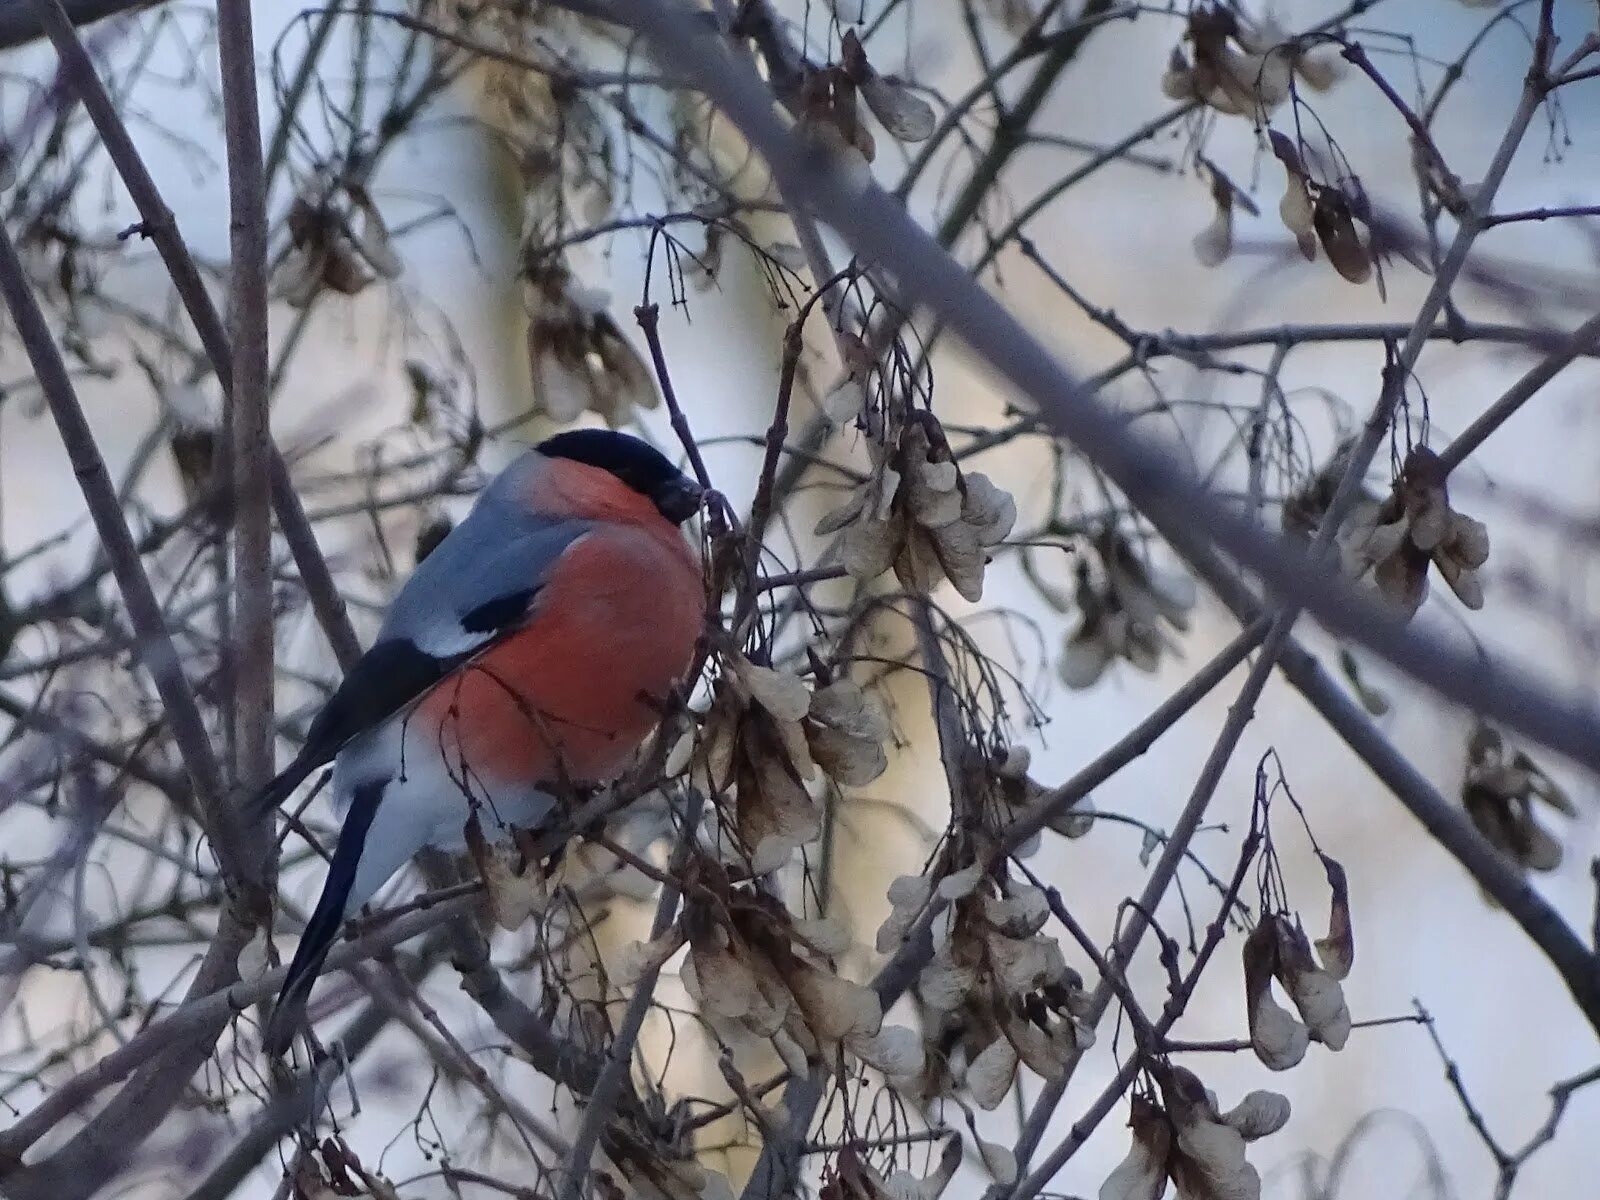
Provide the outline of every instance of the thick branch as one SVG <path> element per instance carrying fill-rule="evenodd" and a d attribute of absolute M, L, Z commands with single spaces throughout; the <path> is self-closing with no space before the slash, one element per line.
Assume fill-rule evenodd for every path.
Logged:
<path fill-rule="evenodd" d="M 274 773 L 274 663 L 269 456 L 271 451 L 268 395 L 267 219 L 251 15 L 247 0 L 218 0 L 218 34 L 231 221 L 231 267 L 229 279 L 229 314 L 232 352 L 230 386 L 234 525 L 233 616 L 236 655 L 234 707 L 238 747 L 237 778 L 247 793 L 264 786 Z"/>

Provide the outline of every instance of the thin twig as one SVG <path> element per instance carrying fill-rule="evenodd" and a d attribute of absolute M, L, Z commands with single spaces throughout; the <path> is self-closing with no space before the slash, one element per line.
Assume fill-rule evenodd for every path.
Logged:
<path fill-rule="evenodd" d="M 1441 466 L 1446 473 L 1454 470 L 1557 375 L 1579 357 L 1589 354 L 1600 344 L 1600 313 L 1572 332 L 1565 345 L 1549 354 L 1514 383 L 1439 454 Z"/>
<path fill-rule="evenodd" d="M 591 1096 L 566 1164 L 560 1200 L 579 1200 L 588 1179 L 589 1163 L 606 1121 L 611 1118 L 626 1075 L 637 1039 L 652 1004 L 659 968 L 651 968 L 640 975 Z M 683 873 L 695 843 L 703 800 L 702 792 L 694 788 L 682 815 L 683 825 L 671 868 L 674 873 Z M 664 936 L 675 920 L 681 891 L 673 886 L 663 886 L 649 935 L 652 941 Z"/>

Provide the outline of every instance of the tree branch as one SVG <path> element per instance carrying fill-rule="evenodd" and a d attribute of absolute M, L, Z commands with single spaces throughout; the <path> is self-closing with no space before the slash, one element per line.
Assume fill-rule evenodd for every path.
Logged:
<path fill-rule="evenodd" d="M 233 631 L 235 648 L 234 707 L 238 748 L 237 779 L 249 795 L 270 781 L 274 773 L 274 663 L 269 456 L 271 447 L 268 396 L 267 220 L 253 31 L 248 0 L 218 0 L 218 41 L 230 202 L 231 264 L 229 279 L 230 386 L 233 486 L 231 513 L 234 528 Z M 253 836 L 265 835 L 273 815 L 263 812 Z"/>
<path fill-rule="evenodd" d="M 590 1161 L 605 1124 L 610 1119 L 627 1080 L 633 1050 L 652 1003 L 659 967 L 646 971 L 639 979 L 608 1053 L 605 1064 L 589 1096 L 588 1104 L 565 1167 L 566 1175 L 559 1193 L 561 1200 L 579 1200 L 588 1182 Z M 688 863 L 699 826 L 704 795 L 695 788 L 683 813 L 683 825 L 670 870 L 680 874 Z M 651 941 L 663 937 L 675 919 L 681 892 L 676 886 L 663 886 L 649 933 Z"/>

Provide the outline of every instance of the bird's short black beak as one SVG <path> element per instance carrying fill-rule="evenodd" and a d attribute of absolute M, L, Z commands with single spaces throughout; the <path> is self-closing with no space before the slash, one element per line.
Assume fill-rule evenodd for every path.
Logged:
<path fill-rule="evenodd" d="M 666 518 L 676 524 L 681 524 L 699 511 L 703 502 L 703 490 L 697 482 L 681 475 L 677 480 L 663 485 L 654 497 L 657 508 Z"/>

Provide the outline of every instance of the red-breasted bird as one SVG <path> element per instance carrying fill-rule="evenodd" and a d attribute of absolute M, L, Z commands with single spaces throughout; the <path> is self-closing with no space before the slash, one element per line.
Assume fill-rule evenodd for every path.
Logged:
<path fill-rule="evenodd" d="M 622 772 L 689 668 L 704 621 L 704 591 L 698 559 L 678 527 L 701 506 L 701 489 L 647 443 L 619 432 L 584 430 L 557 435 L 522 455 L 484 489 L 469 515 L 427 556 L 395 597 L 374 646 L 360 659 L 312 723 L 303 749 L 260 796 L 262 807 L 280 804 L 316 769 L 333 761 L 332 804 L 343 825 L 324 888 L 298 947 L 262 1041 L 269 1055 L 285 1053 L 302 1022 L 309 992 L 345 918 L 356 911 L 421 848 L 461 850 L 472 814 L 490 841 L 539 824 L 552 807 L 555 786 L 608 782 Z"/>

